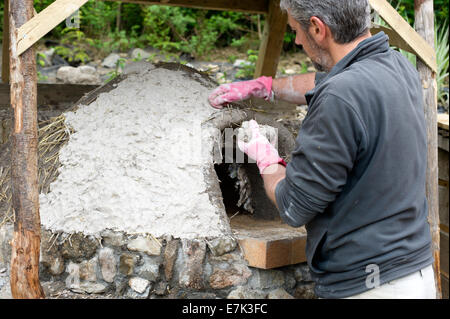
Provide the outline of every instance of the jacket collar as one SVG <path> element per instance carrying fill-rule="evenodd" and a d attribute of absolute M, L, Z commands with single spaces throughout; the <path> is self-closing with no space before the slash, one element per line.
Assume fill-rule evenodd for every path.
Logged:
<path fill-rule="evenodd" d="M 387 51 L 389 48 L 389 37 L 382 31 L 362 41 L 350 52 L 335 65 L 326 76 L 321 77 L 319 81 L 316 81 L 316 87 L 305 94 L 308 104 L 310 100 L 313 96 L 317 88 L 322 84 L 335 75 L 340 73 L 349 66 L 354 63 L 367 58 L 373 55 L 378 53 Z"/>

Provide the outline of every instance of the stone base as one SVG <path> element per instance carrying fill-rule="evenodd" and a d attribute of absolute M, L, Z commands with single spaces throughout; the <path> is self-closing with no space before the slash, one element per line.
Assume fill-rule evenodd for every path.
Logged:
<path fill-rule="evenodd" d="M 235 238 L 210 238 L 190 240 L 170 238 L 154 238 L 150 235 L 131 235 L 107 230 L 102 233 L 100 238 L 86 237 L 82 234 L 54 234 L 46 230 L 42 230 L 41 241 L 40 272 L 41 283 L 48 298 L 177 298 L 204 298 L 208 299 L 225 298 L 314 298 L 313 286 L 308 267 L 305 263 L 281 267 L 276 269 L 258 269 L 249 266 Z M 0 296 L 8 299 L 11 249 L 10 243 L 13 233 L 13 225 L 5 224 L 0 229 Z"/>

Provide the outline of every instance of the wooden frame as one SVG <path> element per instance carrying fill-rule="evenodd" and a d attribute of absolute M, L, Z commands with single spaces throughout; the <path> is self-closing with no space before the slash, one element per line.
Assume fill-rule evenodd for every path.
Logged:
<path fill-rule="evenodd" d="M 386 22 L 392 29 L 391 30 L 397 34 L 412 50 L 414 54 L 418 57 L 429 67 L 435 72 L 437 72 L 436 56 L 433 43 L 429 43 L 410 26 L 408 22 L 404 20 L 398 12 L 385 0 L 368 0 L 371 6 Z"/>
<path fill-rule="evenodd" d="M 60 22 L 89 0 L 57 0 L 33 18 L 33 0 L 15 0 L 10 2 L 5 0 L 9 12 L 5 17 L 5 29 L 4 36 L 2 77 L 4 82 L 11 80 L 10 98 L 15 113 L 12 138 L 12 171 L 13 205 L 16 215 L 11 271 L 11 286 L 14 298 L 40 298 L 44 295 L 38 279 L 40 228 L 36 178 L 37 178 L 36 68 L 34 52 L 32 45 Z M 429 219 L 433 242 L 434 263 L 438 296 L 440 298 L 439 251 L 439 231 L 437 157 L 437 129 L 436 58 L 433 46 L 434 39 L 433 18 L 433 0 L 415 0 L 416 33 L 390 5 L 386 0 L 369 0 L 370 4 L 391 27 L 392 32 L 402 39 L 399 43 L 415 53 L 418 57 L 417 66 L 423 85 L 425 113 L 428 139 L 427 194 L 429 205 Z M 157 1 L 137 0 L 125 0 L 124 2 L 170 5 L 219 10 L 230 10 L 268 14 L 255 76 L 264 75 L 275 76 L 287 19 L 278 7 L 279 0 L 229 0 L 161 0 Z"/>

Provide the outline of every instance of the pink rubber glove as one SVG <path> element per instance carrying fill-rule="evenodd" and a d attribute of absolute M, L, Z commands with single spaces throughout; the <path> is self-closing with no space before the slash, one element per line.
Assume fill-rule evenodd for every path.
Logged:
<path fill-rule="evenodd" d="M 242 140 L 243 136 L 242 134 L 238 134 L 238 146 L 241 151 L 245 153 L 249 157 L 255 160 L 261 174 L 263 174 L 264 169 L 271 165 L 276 164 L 281 164 L 285 166 L 287 165 L 285 161 L 280 157 L 278 152 L 275 148 L 276 140 L 269 142 L 267 138 L 260 133 L 259 126 L 255 120 L 251 120 L 249 124 L 252 134 L 251 140 L 247 143 Z"/>
<path fill-rule="evenodd" d="M 222 105 L 228 103 L 241 100 L 244 100 L 253 96 L 269 100 L 271 96 L 272 77 L 263 76 L 256 79 L 247 81 L 228 83 L 230 84 L 224 84 L 213 90 L 209 97 L 209 101 L 212 106 L 216 108 L 222 108 Z"/>

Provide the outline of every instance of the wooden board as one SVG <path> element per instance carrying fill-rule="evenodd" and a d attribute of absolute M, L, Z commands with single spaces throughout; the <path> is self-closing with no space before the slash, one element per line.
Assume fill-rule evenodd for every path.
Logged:
<path fill-rule="evenodd" d="M 275 268 L 305 262 L 306 258 L 305 250 L 306 244 L 306 231 L 303 227 L 299 228 L 295 228 L 283 223 L 279 220 L 272 221 L 252 218 L 247 215 L 238 215 L 230 220 L 230 225 L 234 235 L 238 241 L 244 257 L 251 267 L 266 269 Z"/>
<path fill-rule="evenodd" d="M 438 127 L 444 129 L 449 130 L 449 114 L 439 114 L 437 115 L 438 119 Z"/>
<path fill-rule="evenodd" d="M 137 3 L 153 5 L 157 4 L 164 5 L 186 7 L 203 9 L 214 10 L 225 10 L 242 12 L 257 13 L 261 13 L 263 14 L 268 12 L 268 0 L 247 0 L 243 1 L 235 0 L 161 0 L 157 1 L 153 0 L 108 0 L 111 1 L 118 1 L 132 3 Z"/>
<path fill-rule="evenodd" d="M 436 56 L 433 47 L 426 42 L 403 18 L 391 5 L 390 3 L 385 0 L 368 0 L 371 6 L 386 22 L 411 48 L 418 57 L 429 67 L 435 72 L 437 72 Z"/>
<path fill-rule="evenodd" d="M 372 35 L 374 35 L 382 31 L 389 37 L 389 43 L 390 45 L 406 51 L 415 54 L 414 50 L 410 47 L 408 43 L 395 31 L 387 27 L 382 26 L 374 24 L 370 30 Z"/>
<path fill-rule="evenodd" d="M 70 106 L 82 97 L 87 93 L 99 87 L 98 85 L 63 84 L 46 84 L 38 83 L 37 88 L 37 100 L 38 106 L 50 106 L 56 108 Z M 0 83 L 0 107 L 10 107 L 10 89 L 9 84 Z"/>
<path fill-rule="evenodd" d="M 61 22 L 70 16 L 84 4 L 89 0 L 57 0 L 50 5 L 35 16 L 18 29 L 18 55 L 22 53 L 49 32 Z"/>
<path fill-rule="evenodd" d="M 280 56 L 283 44 L 284 36 L 287 26 L 287 14 L 283 12 L 280 7 L 280 0 L 270 0 L 269 11 L 268 15 L 266 18 L 261 44 L 259 49 L 259 53 L 254 76 L 255 78 L 261 76 L 270 76 L 275 77 Z"/>

